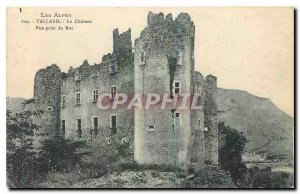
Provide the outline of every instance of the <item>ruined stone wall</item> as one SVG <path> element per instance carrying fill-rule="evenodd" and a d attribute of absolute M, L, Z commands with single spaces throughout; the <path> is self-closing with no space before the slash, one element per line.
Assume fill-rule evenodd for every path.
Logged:
<path fill-rule="evenodd" d="M 54 65 L 38 71 L 35 78 L 34 98 L 36 102 L 35 108 L 44 110 L 45 114 L 39 121 L 47 132 L 59 133 L 61 119 L 65 121 L 66 132 L 65 137 L 77 139 L 76 120 L 81 118 L 82 126 L 82 138 L 94 142 L 104 141 L 111 137 L 113 144 L 121 143 L 122 138 L 125 138 L 134 155 L 135 160 L 141 164 L 165 164 L 180 167 L 186 167 L 190 164 L 198 166 L 206 161 L 214 165 L 218 164 L 218 138 L 217 121 L 216 90 L 217 78 L 211 75 L 205 78 L 199 73 L 194 71 L 194 41 L 195 27 L 188 14 L 182 13 L 174 20 L 171 14 L 165 16 L 161 13 L 157 14 L 150 12 L 148 16 L 148 24 L 135 42 L 134 54 L 132 52 L 131 33 L 130 29 L 120 35 L 117 28 L 113 33 L 113 52 L 103 56 L 100 64 L 91 65 L 86 61 L 79 67 L 75 68 L 71 67 L 67 73 L 62 73 L 58 67 Z M 93 90 L 98 88 L 99 94 L 110 93 L 110 87 L 116 85 L 118 93 L 124 93 L 131 97 L 136 93 L 142 94 L 155 93 L 163 94 L 167 93 L 171 94 L 174 89 L 173 81 L 180 81 L 181 93 L 194 93 L 199 92 L 203 107 L 199 110 L 173 110 L 169 109 L 161 110 L 160 105 L 153 109 L 149 110 L 130 109 L 102 110 L 93 101 Z M 110 117 L 113 113 L 117 115 L 117 131 L 110 130 Z M 180 125 L 174 125 L 173 120 L 175 111 L 180 112 Z M 98 117 L 99 131 L 93 131 L 93 117 Z M 81 93 L 81 105 L 76 105 L 76 92 Z M 182 54 L 182 64 L 178 65 L 176 61 L 180 50 Z M 61 95 L 66 96 L 66 107 L 61 107 Z M 147 131 L 148 125 L 155 125 L 155 131 Z M 110 72 L 111 64 L 116 64 L 116 71 Z M 144 53 L 144 62 L 140 61 L 142 53 Z M 47 107 L 52 107 L 52 111 L 48 111 Z"/>
<path fill-rule="evenodd" d="M 123 33 L 119 34 L 118 28 L 113 31 L 113 53 L 116 57 L 117 61 L 121 63 L 125 60 L 132 55 L 132 48 L 131 33 L 131 29 Z"/>
<path fill-rule="evenodd" d="M 194 26 L 188 14 L 181 13 L 174 21 L 172 15 L 168 14 L 165 19 L 163 13 L 155 14 L 150 12 L 148 16 L 148 26 L 142 32 L 140 37 L 135 42 L 134 65 L 135 63 L 135 93 L 147 94 L 152 92 L 162 94 L 167 93 L 171 94 L 172 86 L 174 81 L 180 81 L 182 93 L 190 92 L 191 88 L 191 72 L 194 72 L 193 54 L 194 42 Z M 173 119 L 174 111 L 169 109 L 161 110 L 159 105 L 155 110 L 135 110 L 135 157 L 136 161 L 142 164 L 169 164 L 175 166 L 180 166 L 185 165 L 188 159 L 188 147 L 191 124 L 190 110 L 181 111 L 181 125 L 173 128 Z M 182 65 L 177 65 L 176 60 L 179 49 L 182 53 Z M 155 125 L 155 131 L 147 131 L 148 125 Z M 143 52 L 145 55 L 145 63 L 141 63 L 141 56 Z M 175 71 L 173 75 L 170 71 Z"/>
<path fill-rule="evenodd" d="M 71 68 L 63 82 L 62 91 L 62 95 L 66 95 L 66 107 L 61 110 L 61 119 L 66 121 L 66 136 L 70 138 L 77 138 L 77 132 L 76 119 L 81 119 L 82 125 L 82 138 L 91 141 L 97 141 L 104 137 L 105 139 L 114 137 L 114 142 L 117 141 L 121 142 L 122 138 L 126 138 L 126 141 L 130 143 L 133 147 L 133 132 L 134 122 L 133 110 L 120 109 L 114 110 L 110 109 L 106 110 L 99 109 L 98 104 L 93 101 L 93 90 L 98 88 L 99 96 L 103 93 L 110 93 L 110 86 L 116 85 L 118 93 L 124 93 L 132 96 L 134 88 L 134 78 L 133 55 L 129 55 L 121 61 L 116 58 L 116 53 L 104 55 L 100 64 L 89 65 L 86 60 L 80 67 L 74 69 Z M 110 117 L 113 113 L 117 115 L 117 129 L 113 131 L 110 127 Z M 96 132 L 93 131 L 93 117 L 98 117 L 99 130 Z M 81 104 L 76 106 L 76 93 L 80 91 L 81 97 Z M 109 69 L 112 63 L 118 64 L 116 72 L 110 72 Z M 80 80 L 75 80 L 76 73 L 80 75 Z"/>
<path fill-rule="evenodd" d="M 56 134 L 60 132 L 59 130 L 60 122 L 60 105 L 61 87 L 62 81 L 61 76 L 62 76 L 60 68 L 54 64 L 44 69 L 41 69 L 36 73 L 34 83 L 34 97 L 35 102 L 34 106 L 35 110 L 42 110 L 43 112 L 40 118 L 33 121 L 41 127 L 40 133 L 46 133 L 51 136 Z"/>
<path fill-rule="evenodd" d="M 204 88 L 205 92 L 204 105 L 204 127 L 206 127 L 208 131 L 205 131 L 205 160 L 209 163 L 210 163 L 214 165 L 218 165 L 218 132 L 217 111 L 217 106 L 216 102 L 217 94 L 217 79 L 215 76 L 209 75 L 205 77 Z"/>
<path fill-rule="evenodd" d="M 205 145 L 204 124 L 204 95 L 205 97 L 204 88 L 204 79 L 201 73 L 197 72 L 195 72 L 194 83 L 194 93 L 200 96 L 198 97 L 199 105 L 201 105 L 201 109 L 193 110 L 192 111 L 192 128 L 191 132 L 190 141 L 191 142 L 189 150 L 190 162 L 195 168 L 199 168 L 203 163 L 204 165 L 205 157 Z"/>

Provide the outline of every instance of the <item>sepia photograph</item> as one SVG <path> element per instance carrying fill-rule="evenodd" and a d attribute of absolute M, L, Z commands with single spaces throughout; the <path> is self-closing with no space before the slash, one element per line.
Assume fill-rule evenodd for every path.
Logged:
<path fill-rule="evenodd" d="M 9 189 L 183 189 L 295 189 L 295 90 L 295 42 L 295 9 L 291 7 L 21 7 L 6 7 L 6 184 Z"/>

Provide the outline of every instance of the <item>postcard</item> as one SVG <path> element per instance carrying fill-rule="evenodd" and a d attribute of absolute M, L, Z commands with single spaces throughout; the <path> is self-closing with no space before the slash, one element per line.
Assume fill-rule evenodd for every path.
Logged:
<path fill-rule="evenodd" d="M 6 136 L 7 186 L 12 189 L 19 188 L 135 188 L 152 189 L 157 188 L 180 189 L 237 189 L 254 188 L 295 189 L 294 121 L 294 9 L 287 7 L 159 7 L 8 7 L 7 12 L 7 61 Z"/>

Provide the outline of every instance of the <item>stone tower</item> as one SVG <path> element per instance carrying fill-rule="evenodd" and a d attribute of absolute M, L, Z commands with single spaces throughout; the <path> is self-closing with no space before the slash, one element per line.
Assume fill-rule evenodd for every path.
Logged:
<path fill-rule="evenodd" d="M 142 31 L 141 35 L 135 42 L 134 58 L 135 76 L 135 93 L 145 94 L 156 93 L 163 95 L 165 93 L 170 94 L 170 98 L 182 98 L 181 93 L 190 93 L 192 89 L 192 80 L 194 72 L 194 39 L 195 27 L 188 14 L 181 13 L 174 21 L 170 13 L 165 18 L 163 13 L 155 14 L 149 11 L 148 20 L 148 26 Z M 134 152 L 135 160 L 141 164 L 165 164 L 179 167 L 185 167 L 188 159 L 188 151 L 189 139 L 191 128 L 191 114 L 190 110 L 181 111 L 169 108 L 162 110 L 159 105 L 152 109 L 146 110 L 135 109 L 135 139 Z"/>
<path fill-rule="evenodd" d="M 35 104 L 34 106 L 35 110 L 42 110 L 43 112 L 40 118 L 35 121 L 41 128 L 41 133 L 46 133 L 50 136 L 60 133 L 60 113 L 61 91 L 61 85 L 62 81 L 61 76 L 61 69 L 56 65 L 54 64 L 44 69 L 41 69 L 36 73 L 34 83 L 34 96 Z"/>
<path fill-rule="evenodd" d="M 205 163 L 205 138 L 204 117 L 204 97 L 205 95 L 203 87 L 204 87 L 204 79 L 203 75 L 199 72 L 196 71 L 195 74 L 193 86 L 194 86 L 194 94 L 197 94 L 202 108 L 201 109 L 191 110 L 192 114 L 192 129 L 190 139 L 190 145 L 189 152 L 190 162 L 194 167 L 198 169 L 201 165 Z"/>

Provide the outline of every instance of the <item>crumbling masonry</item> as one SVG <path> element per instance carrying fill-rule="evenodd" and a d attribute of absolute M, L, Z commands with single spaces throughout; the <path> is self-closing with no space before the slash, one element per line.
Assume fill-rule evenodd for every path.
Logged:
<path fill-rule="evenodd" d="M 35 108 L 45 112 L 39 122 L 45 132 L 51 135 L 59 133 L 68 138 L 83 139 L 90 141 L 105 141 L 109 144 L 117 143 L 121 145 L 125 143 L 130 144 L 133 150 L 135 160 L 141 164 L 163 164 L 184 167 L 191 165 L 200 165 L 206 163 L 218 165 L 218 141 L 216 96 L 217 78 L 211 75 L 204 78 L 201 73 L 194 71 L 194 49 L 195 27 L 188 14 L 182 12 L 175 20 L 170 13 L 165 17 L 162 13 L 156 14 L 149 12 L 148 17 L 148 24 L 141 33 L 140 37 L 134 41 L 134 49 L 132 48 L 131 29 L 119 35 L 118 29 L 113 30 L 113 52 L 103 56 L 100 64 L 91 65 L 86 61 L 79 67 L 75 68 L 71 67 L 67 73 L 63 73 L 57 65 L 52 65 L 37 72 L 35 78 L 34 92 Z M 132 96 L 136 93 L 144 94 L 151 93 L 163 94 L 167 92 L 174 98 L 181 98 L 180 93 L 197 93 L 203 103 L 201 109 L 180 111 L 175 109 L 151 109 L 147 110 L 133 109 L 100 110 L 97 105 L 97 97 L 103 93 L 124 93 Z M 111 139 L 114 134 L 118 134 L 115 139 Z"/>

